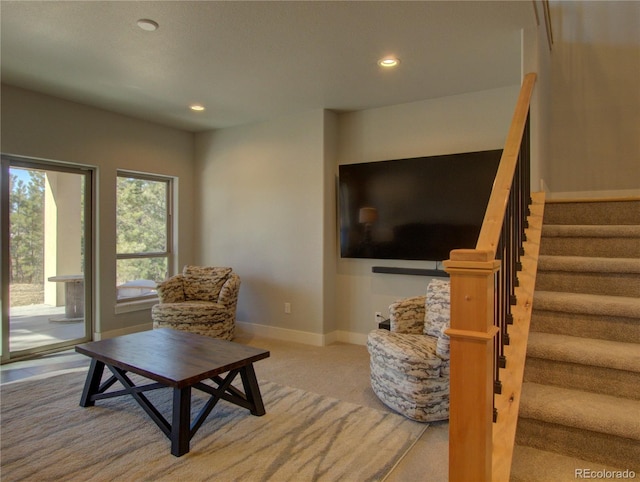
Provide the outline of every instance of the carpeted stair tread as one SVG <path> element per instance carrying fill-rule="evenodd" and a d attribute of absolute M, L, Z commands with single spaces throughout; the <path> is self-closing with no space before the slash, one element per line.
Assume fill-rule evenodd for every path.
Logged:
<path fill-rule="evenodd" d="M 533 306 L 534 310 L 544 310 L 571 313 L 580 313 L 596 315 L 601 315 L 625 317 L 630 318 L 640 318 L 640 297 L 611 296 L 550 291 L 540 291 L 536 290 L 534 294 L 534 299 Z"/>
<path fill-rule="evenodd" d="M 576 313 L 538 310 L 534 310 L 532 314 L 530 331 L 541 332 L 593 338 L 616 341 L 640 343 L 640 322 L 634 318 L 603 315 L 592 315 L 584 313 Z"/>
<path fill-rule="evenodd" d="M 617 258 L 595 257 L 573 256 L 539 255 L 538 271 L 557 271 L 578 272 L 601 273 L 636 274 L 640 274 L 640 258 Z"/>
<path fill-rule="evenodd" d="M 542 229 L 542 237 L 577 237 L 600 238 L 620 237 L 621 238 L 640 238 L 640 225 L 577 225 L 555 224 L 543 224 Z"/>
<path fill-rule="evenodd" d="M 545 204 L 544 217 L 544 222 L 550 224 L 614 225 L 640 225 L 640 198 L 627 198 L 625 199 L 585 199 L 579 200 L 561 199 L 550 200 Z"/>
<path fill-rule="evenodd" d="M 528 382 L 523 384 L 520 408 L 520 417 L 539 420 L 543 422 L 596 432 L 638 441 L 640 444 L 640 401 L 581 391 Z"/>
<path fill-rule="evenodd" d="M 557 361 L 629 371 L 640 373 L 640 345 L 635 343 L 627 343 L 605 340 L 536 332 L 530 332 L 527 350 L 527 356 L 532 357 L 549 359 Z"/>

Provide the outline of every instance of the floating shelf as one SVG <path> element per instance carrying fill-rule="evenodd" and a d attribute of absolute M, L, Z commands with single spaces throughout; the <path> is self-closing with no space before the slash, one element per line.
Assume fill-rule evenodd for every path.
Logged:
<path fill-rule="evenodd" d="M 449 277 L 449 274 L 443 270 L 435 269 L 406 268 L 399 267 L 372 266 L 372 272 L 376 273 L 395 274 L 399 274 L 419 276 L 444 277 Z"/>

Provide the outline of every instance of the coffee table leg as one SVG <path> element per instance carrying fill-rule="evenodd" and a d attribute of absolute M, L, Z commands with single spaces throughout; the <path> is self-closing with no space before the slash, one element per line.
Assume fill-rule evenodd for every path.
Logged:
<path fill-rule="evenodd" d="M 171 430 L 171 451 L 172 455 L 179 457 L 189 452 L 189 447 L 191 435 L 190 430 L 191 386 L 183 388 L 174 388 L 173 393 L 173 408 Z"/>
<path fill-rule="evenodd" d="M 80 406 L 84 407 L 95 406 L 95 401 L 91 399 L 92 395 L 97 394 L 99 389 L 105 366 L 104 363 L 92 358 L 90 366 L 81 398 Z"/>
<path fill-rule="evenodd" d="M 246 366 L 242 367 L 240 373 L 247 401 L 252 404 L 253 408 L 249 411 L 252 415 L 261 416 L 266 413 L 252 362 Z"/>

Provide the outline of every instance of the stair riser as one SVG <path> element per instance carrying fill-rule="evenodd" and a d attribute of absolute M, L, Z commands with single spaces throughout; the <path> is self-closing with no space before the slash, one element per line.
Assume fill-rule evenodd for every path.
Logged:
<path fill-rule="evenodd" d="M 564 224 L 587 225 L 603 224 L 604 225 L 619 225 L 640 224 L 640 201 L 613 201 L 611 202 L 576 202 L 560 203 L 548 202 L 545 204 L 544 217 L 545 224 Z"/>
<path fill-rule="evenodd" d="M 516 434 L 516 443 L 564 455 L 592 461 L 607 465 L 640 472 L 640 441 L 589 431 L 576 429 L 572 427 L 548 423 L 541 421 L 527 418 L 520 416 Z M 589 468 L 587 461 L 584 468 Z"/>
<path fill-rule="evenodd" d="M 524 375 L 524 381 L 557 386 L 565 388 L 571 388 L 614 396 L 640 400 L 640 392 L 637 388 L 640 384 L 640 373 L 600 367 L 589 366 L 539 358 L 527 357 Z"/>
<path fill-rule="evenodd" d="M 634 343 L 640 343 L 640 320 L 631 318 L 559 312 L 533 309 L 530 330 L 541 332 L 588 338 Z"/>
<path fill-rule="evenodd" d="M 629 258 L 640 258 L 640 239 L 636 238 L 601 238 L 579 237 L 542 237 L 539 255 L 576 256 L 616 258 L 616 257 Z"/>
<path fill-rule="evenodd" d="M 536 290 L 547 291 L 555 291 L 601 295 L 622 296 L 634 297 L 640 293 L 640 275 L 636 274 L 604 273 L 588 273 L 560 271 L 551 271 L 539 270 L 536 279 Z"/>
<path fill-rule="evenodd" d="M 640 320 L 640 298 L 632 297 L 600 296 L 591 294 L 573 293 L 547 292 L 539 290 L 535 290 L 533 304 L 533 310 L 567 313 L 581 313 L 585 315 L 623 317 Z"/>

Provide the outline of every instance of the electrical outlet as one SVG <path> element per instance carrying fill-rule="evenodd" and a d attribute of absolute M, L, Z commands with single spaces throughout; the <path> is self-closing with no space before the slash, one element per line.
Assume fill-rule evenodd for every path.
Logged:
<path fill-rule="evenodd" d="M 381 312 L 375 312 L 375 324 L 377 324 L 383 321 L 382 314 Z"/>
<path fill-rule="evenodd" d="M 289 302 L 285 302 L 284 305 L 284 311 L 286 314 L 290 314 L 291 312 L 291 303 Z"/>

